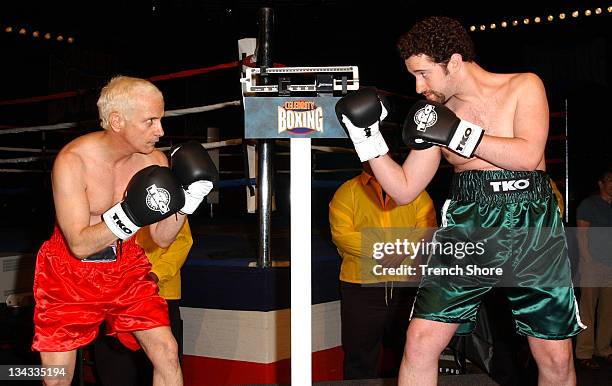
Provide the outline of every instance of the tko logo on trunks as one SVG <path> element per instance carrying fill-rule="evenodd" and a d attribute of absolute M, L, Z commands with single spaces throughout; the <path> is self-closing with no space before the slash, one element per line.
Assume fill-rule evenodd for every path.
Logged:
<path fill-rule="evenodd" d="M 414 121 L 417 126 L 417 131 L 425 132 L 427 128 L 432 126 L 436 124 L 437 120 L 437 114 L 434 109 L 434 106 L 429 104 L 424 107 L 420 109 L 415 113 L 414 117 Z M 465 145 L 465 142 L 462 143 Z"/>
<path fill-rule="evenodd" d="M 294 134 L 307 134 L 313 132 L 323 132 L 323 112 L 322 108 L 311 101 L 303 100 L 284 101 L 283 105 L 278 107 L 278 134 L 287 131 Z"/>
<path fill-rule="evenodd" d="M 163 215 L 169 211 L 170 196 L 169 192 L 165 189 L 156 187 L 156 185 L 154 184 L 146 188 L 147 192 L 146 201 L 146 205 L 152 210 L 161 212 Z"/>
<path fill-rule="evenodd" d="M 515 180 L 505 180 L 489 181 L 490 188 L 492 193 L 504 193 L 518 191 L 524 191 L 531 190 L 531 184 L 529 179 L 517 179 Z"/>

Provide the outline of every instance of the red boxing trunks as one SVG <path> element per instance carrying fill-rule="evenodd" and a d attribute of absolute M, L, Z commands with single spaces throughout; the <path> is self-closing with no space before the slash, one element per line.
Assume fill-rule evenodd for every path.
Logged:
<path fill-rule="evenodd" d="M 117 251 L 117 260 L 109 262 L 83 262 L 72 255 L 60 230 L 56 226 L 50 239 L 44 243 L 38 252 L 33 290 L 36 303 L 34 315 L 35 330 L 32 349 L 41 352 L 57 352 L 70 351 L 88 344 L 96 338 L 101 323 L 105 320 L 108 334 L 116 337 L 128 348 L 136 350 L 140 347 L 132 332 L 163 326 L 169 326 L 168 311 L 166 301 L 158 295 L 157 285 L 149 276 L 151 266 L 143 250 L 135 242 L 134 238 L 122 243 Z"/>

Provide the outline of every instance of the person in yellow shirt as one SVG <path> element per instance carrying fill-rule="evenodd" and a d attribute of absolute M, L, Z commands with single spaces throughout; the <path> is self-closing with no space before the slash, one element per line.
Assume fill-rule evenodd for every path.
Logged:
<path fill-rule="evenodd" d="M 142 247 L 151 264 L 150 278 L 158 284 L 159 294 L 167 303 L 171 330 L 178 344 L 180 362 L 182 363 L 183 350 L 182 329 L 182 322 L 179 305 L 181 297 L 181 283 L 180 270 L 187 258 L 193 242 L 190 226 L 187 219 L 175 240 L 167 249 L 161 248 L 154 243 L 148 231 L 139 231 L 136 236 L 136 243 Z M 94 342 L 95 362 L 99 380 L 103 386 L 132 386 L 144 384 L 152 384 L 152 366 L 142 351 L 133 352 L 118 343 L 113 337 L 101 336 Z"/>
<path fill-rule="evenodd" d="M 552 178 L 550 180 L 551 187 L 557 201 L 560 212 L 562 217 L 563 217 L 565 208 L 564 205 L 564 199 L 562 194 Z"/>
<path fill-rule="evenodd" d="M 362 245 L 368 244 L 367 238 L 384 237 L 385 230 L 392 228 L 410 233 L 416 228 L 432 228 L 436 226 L 436 217 L 432 200 L 424 190 L 411 204 L 399 206 L 383 191 L 366 162 L 362 164 L 364 169 L 362 173 L 341 185 L 335 193 L 329 205 L 329 219 L 332 239 L 342 260 L 340 271 L 341 317 L 341 336 L 344 355 L 343 371 L 345 379 L 365 379 L 378 378 L 381 349 L 384 343 L 388 342 L 393 354 L 393 368 L 388 376 L 396 376 L 402 356 L 407 327 L 418 280 L 412 285 L 405 285 L 406 276 L 394 275 L 379 275 L 381 266 L 397 268 L 406 256 L 392 256 L 377 261 Z"/>

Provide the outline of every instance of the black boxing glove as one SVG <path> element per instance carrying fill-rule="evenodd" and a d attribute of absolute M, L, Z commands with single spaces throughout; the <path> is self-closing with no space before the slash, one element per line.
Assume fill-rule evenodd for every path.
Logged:
<path fill-rule="evenodd" d="M 137 172 L 131 179 L 127 186 L 123 200 L 112 207 L 102 215 L 104 221 L 113 234 L 124 241 L 135 234 L 137 230 L 144 226 L 160 221 L 179 211 L 184 206 L 185 200 L 183 191 L 177 178 L 167 167 L 152 165 Z"/>
<path fill-rule="evenodd" d="M 455 113 L 442 104 L 436 102 L 420 100 L 416 102 L 410 110 L 403 127 L 402 137 L 407 146 L 417 149 L 427 148 L 432 144 L 444 146 L 462 156 L 467 158 L 472 157 L 484 134 L 483 128 L 470 122 L 458 118 Z"/>
<path fill-rule="evenodd" d="M 343 97 L 336 103 L 335 109 L 337 117 L 353 143 L 361 163 L 388 153 L 389 149 L 380 131 L 379 123 L 388 115 L 388 110 L 385 106 L 382 99 L 375 90 L 368 88 L 364 88 Z"/>
<path fill-rule="evenodd" d="M 402 139 L 404 143 L 411 149 L 416 150 L 422 150 L 427 149 L 435 145 L 425 141 L 417 136 L 415 132 L 415 125 L 413 115 L 409 115 L 404 121 L 402 132 Z"/>
<path fill-rule="evenodd" d="M 200 143 L 193 141 L 188 142 L 177 146 L 172 150 L 170 160 L 172 172 L 176 175 L 184 190 L 185 198 L 185 204 L 179 211 L 184 214 L 192 214 L 219 180 L 219 173 L 210 156 Z"/>

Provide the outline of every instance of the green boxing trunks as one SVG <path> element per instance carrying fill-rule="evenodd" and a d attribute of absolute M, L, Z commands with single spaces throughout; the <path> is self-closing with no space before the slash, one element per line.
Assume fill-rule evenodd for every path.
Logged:
<path fill-rule="evenodd" d="M 482 171 L 475 170 L 454 174 L 449 198 L 442 209 L 442 227 L 436 231 L 432 241 L 427 266 L 422 268 L 422 278 L 411 317 L 460 324 L 456 334 L 469 334 L 475 327 L 476 317 L 484 295 L 494 287 L 504 287 L 514 317 L 516 329 L 519 334 L 554 340 L 572 337 L 586 327 L 580 321 L 571 278 L 571 272 L 564 229 L 556 199 L 551 189 L 548 175 L 541 171 L 530 172 L 498 170 Z"/>

